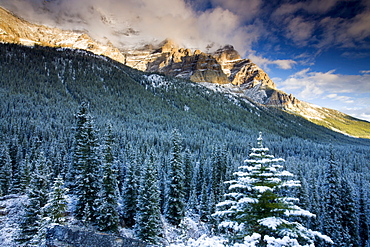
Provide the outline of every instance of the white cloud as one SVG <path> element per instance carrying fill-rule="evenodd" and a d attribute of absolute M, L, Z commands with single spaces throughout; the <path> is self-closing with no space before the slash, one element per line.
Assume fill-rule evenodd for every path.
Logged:
<path fill-rule="evenodd" d="M 302 46 L 308 45 L 307 44 L 307 43 L 312 37 L 314 31 L 315 23 L 310 21 L 304 20 L 304 18 L 298 16 L 294 18 L 290 19 L 286 29 L 286 36 L 294 41 L 297 45 Z"/>
<path fill-rule="evenodd" d="M 246 25 L 245 21 L 255 17 L 260 8 L 260 0 L 254 0 L 247 4 L 244 0 L 221 1 L 213 0 L 215 7 L 204 11 L 197 11 L 184 0 L 81 0 L 77 1 L 73 0 L 35 0 L 31 2 L 27 0 L 16 0 L 12 1 L 0 0 L 0 5 L 7 7 L 27 20 L 61 28 L 86 31 L 94 38 L 102 41 L 106 36 L 115 46 L 122 47 L 139 43 L 147 43 L 160 42 L 167 38 L 174 39 L 179 45 L 191 48 L 198 48 L 205 50 L 207 45 L 213 43 L 215 49 L 230 43 L 242 54 L 247 50 L 251 49 L 252 43 L 257 40 L 263 30 L 257 25 Z M 136 31 L 136 35 L 127 35 L 132 30 Z"/>
<path fill-rule="evenodd" d="M 338 110 L 354 117 L 370 121 L 370 74 L 354 75 L 335 74 L 335 70 L 328 71 L 324 73 L 311 71 L 308 67 L 290 76 L 285 80 L 276 81 L 278 86 L 282 90 L 288 93 L 293 93 L 298 99 L 311 102 L 320 102 L 319 105 Z"/>
<path fill-rule="evenodd" d="M 283 4 L 273 12 L 274 17 L 279 17 L 284 16 L 291 15 L 295 13 L 300 10 L 303 10 L 311 14 L 322 14 L 326 13 L 331 9 L 339 2 L 342 0 L 328 0 L 324 1 L 318 0 L 313 0 L 309 1 L 302 1 L 294 3 L 287 3 Z"/>
<path fill-rule="evenodd" d="M 282 90 L 289 91 L 295 90 L 300 93 L 296 96 L 304 100 L 311 100 L 317 98 L 321 98 L 323 94 L 331 95 L 332 98 L 335 94 L 352 93 L 356 93 L 360 94 L 365 93 L 370 93 L 370 74 L 356 75 L 348 75 L 336 74 L 334 69 L 325 73 L 321 72 L 312 72 L 307 68 L 296 73 L 292 75 L 287 79 L 280 83 Z"/>
<path fill-rule="evenodd" d="M 268 66 L 272 65 L 276 65 L 278 68 L 286 70 L 291 69 L 295 64 L 296 66 L 297 62 L 293 60 L 289 59 L 285 60 L 272 60 L 265 58 L 261 56 L 256 55 L 254 51 L 249 51 L 249 53 L 247 53 L 247 57 L 253 62 L 265 70 L 269 70 L 268 67 Z"/>
<path fill-rule="evenodd" d="M 351 107 L 347 106 L 343 107 L 342 112 L 344 112 L 352 116 L 357 118 L 366 120 L 370 122 L 370 99 L 368 98 L 357 98 L 355 104 L 351 104 L 354 105 L 356 105 L 356 107 Z"/>
<path fill-rule="evenodd" d="M 355 102 L 353 98 L 348 96 L 341 95 L 341 96 L 337 94 L 329 94 L 324 97 L 324 99 L 327 98 L 335 100 L 345 102 L 343 103 L 351 104 Z"/>
<path fill-rule="evenodd" d="M 243 21 L 247 21 L 251 20 L 257 16 L 261 11 L 263 6 L 263 1 L 261 0 L 227 0 L 228 1 L 222 0 L 211 0 L 211 3 L 216 6 L 218 6 L 224 9 L 227 9 L 232 12 L 239 16 Z"/>

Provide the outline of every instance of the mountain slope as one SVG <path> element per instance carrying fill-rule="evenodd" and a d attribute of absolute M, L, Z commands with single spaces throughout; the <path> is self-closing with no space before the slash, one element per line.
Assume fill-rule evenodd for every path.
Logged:
<path fill-rule="evenodd" d="M 228 45 L 211 54 L 207 54 L 197 50 L 193 52 L 188 49 L 180 48 L 170 40 L 166 40 L 157 47 L 148 46 L 141 50 L 133 51 L 126 51 L 126 65 L 145 71 L 154 72 L 160 72 L 171 76 L 189 79 L 195 82 L 201 83 L 206 86 L 213 87 L 212 83 L 219 84 L 220 91 L 248 98 L 260 104 L 270 107 L 274 107 L 305 118 L 308 120 L 336 131 L 356 137 L 370 138 L 370 123 L 362 120 L 351 117 L 341 112 L 307 103 L 299 100 L 295 97 L 277 89 L 275 84 L 262 69 L 248 59 L 242 59 L 238 53 L 232 46 Z"/>
<path fill-rule="evenodd" d="M 95 41 L 85 34 L 37 25 L 32 24 L 17 17 L 0 7 L 0 41 L 7 43 L 13 43 L 27 45 L 38 45 L 56 47 L 62 47 L 87 50 L 99 55 L 104 55 L 131 67 L 148 72 L 159 72 L 171 76 L 187 79 L 207 86 L 214 87 L 211 83 L 220 84 L 219 91 L 248 99 L 263 105 L 280 109 L 293 114 L 303 117 L 316 124 L 324 126 L 336 131 L 357 137 L 370 138 L 370 122 L 359 120 L 334 110 L 318 107 L 300 100 L 277 89 L 275 84 L 264 71 L 248 59 L 242 59 L 232 46 L 228 45 L 210 54 L 199 51 L 181 48 L 169 39 L 157 45 L 148 45 L 136 50 L 126 50 L 120 51 L 112 46 L 109 42 L 105 45 Z"/>
<path fill-rule="evenodd" d="M 136 123 L 142 128 L 155 132 L 159 130 L 166 132 L 172 128 L 182 129 L 186 133 L 188 129 L 197 129 L 197 133 L 204 132 L 201 130 L 222 131 L 221 135 L 211 136 L 221 141 L 228 136 L 227 132 L 231 130 L 230 135 L 241 133 L 262 131 L 276 135 L 287 137 L 295 136 L 307 139 L 326 141 L 333 140 L 340 140 L 353 142 L 354 140 L 333 132 L 304 120 L 300 117 L 285 113 L 281 111 L 267 108 L 245 98 L 237 97 L 212 90 L 186 80 L 145 73 L 131 69 L 113 60 L 91 54 L 78 51 L 61 49 L 57 50 L 40 47 L 30 48 L 1 44 L 1 81 L 3 133 L 13 133 L 18 131 L 19 126 L 6 124 L 13 118 L 29 125 L 30 136 L 34 130 L 44 132 L 48 136 L 56 129 L 66 130 L 71 123 L 74 112 L 80 102 L 88 100 L 99 122 L 105 119 L 113 119 L 122 128 L 121 120 Z M 46 120 L 43 114 L 49 114 L 49 110 L 58 112 L 58 118 Z M 40 129 L 37 125 L 44 126 Z M 50 133 L 46 131 L 51 128 Z M 167 126 L 164 130 L 162 126 Z"/>

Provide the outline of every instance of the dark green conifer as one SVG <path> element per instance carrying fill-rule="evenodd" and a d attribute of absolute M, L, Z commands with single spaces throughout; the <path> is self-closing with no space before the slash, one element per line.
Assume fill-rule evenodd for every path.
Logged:
<path fill-rule="evenodd" d="M 150 153 L 146 162 L 141 172 L 140 179 L 140 183 L 138 196 L 137 203 L 137 211 L 135 219 L 136 220 L 135 229 L 136 233 L 139 238 L 152 244 L 158 244 L 159 239 L 163 232 L 163 228 L 161 220 L 160 203 L 160 191 L 158 185 L 158 176 L 157 169 L 155 163 L 155 158 L 153 153 Z"/>
<path fill-rule="evenodd" d="M 100 170 L 99 148 L 96 131 L 92 117 L 89 113 L 87 103 L 82 103 L 76 116 L 77 120 L 77 124 L 75 134 L 73 161 L 69 177 L 70 187 L 77 200 L 74 213 L 77 219 L 81 220 L 87 224 L 90 223 L 96 224 L 98 215 L 96 208 L 96 203 L 99 198 L 100 186 L 100 179 L 101 175 Z"/>
<path fill-rule="evenodd" d="M 138 187 L 139 181 L 138 170 L 139 170 L 137 162 L 136 153 L 132 148 L 128 147 L 128 160 L 126 164 L 126 170 L 124 179 L 122 187 L 122 213 L 126 227 L 133 227 L 135 224 L 135 218 L 137 206 Z"/>
<path fill-rule="evenodd" d="M 118 207 L 118 192 L 117 171 L 116 167 L 114 163 L 114 157 L 112 151 L 113 140 L 112 131 L 112 127 L 110 123 L 108 127 L 108 132 L 105 138 L 105 143 L 103 149 L 102 174 L 100 197 L 98 201 L 98 209 L 99 215 L 97 219 L 99 229 L 102 231 L 106 231 L 117 232 L 119 224 Z"/>
<path fill-rule="evenodd" d="M 0 148 L 0 190 L 1 194 L 0 195 L 6 195 L 10 193 L 12 181 L 11 179 L 12 177 L 12 164 L 7 145 L 4 145 L 4 146 Z"/>
<path fill-rule="evenodd" d="M 49 171 L 46 166 L 47 163 L 43 152 L 40 152 L 37 159 L 34 163 L 34 169 L 32 172 L 30 185 L 27 192 L 28 200 L 25 206 L 25 210 L 20 223 L 20 231 L 18 235 L 16 240 L 21 244 L 26 246 L 32 244 L 31 241 L 33 238 L 37 236 L 41 223 L 42 219 L 45 215 L 42 209 L 46 204 L 48 200 L 48 191 L 50 175 Z"/>
<path fill-rule="evenodd" d="M 168 185 L 167 198 L 165 210 L 165 216 L 169 223 L 175 225 L 179 225 L 181 221 L 185 215 L 185 204 L 184 199 L 185 195 L 184 186 L 184 171 L 182 158 L 181 151 L 182 147 L 180 134 L 176 128 L 172 133 L 171 153 L 171 157 L 169 170 L 168 181 L 169 179 Z"/>

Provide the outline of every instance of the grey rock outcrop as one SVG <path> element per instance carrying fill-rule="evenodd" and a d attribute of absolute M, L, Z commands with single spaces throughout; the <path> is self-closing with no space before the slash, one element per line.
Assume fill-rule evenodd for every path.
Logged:
<path fill-rule="evenodd" d="M 47 230 L 46 242 L 46 246 L 51 247 L 145 247 L 148 245 L 146 243 L 135 239 L 131 239 L 112 235 L 108 234 L 91 231 L 87 230 L 83 230 L 77 227 L 70 227 L 59 225 L 55 225 Z"/>

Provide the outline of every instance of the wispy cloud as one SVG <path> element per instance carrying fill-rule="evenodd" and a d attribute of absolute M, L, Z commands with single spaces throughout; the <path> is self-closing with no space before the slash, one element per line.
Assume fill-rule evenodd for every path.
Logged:
<path fill-rule="evenodd" d="M 342 95 L 334 94 L 329 94 L 324 97 L 324 99 L 326 98 L 335 100 L 344 102 L 345 103 L 351 104 L 355 102 L 353 98 L 353 97 L 346 96 Z"/>
<path fill-rule="evenodd" d="M 360 94 L 365 93 L 370 93 L 370 74 L 356 75 L 348 75 L 336 74 L 334 70 L 326 72 L 311 72 L 309 68 L 307 68 L 292 75 L 287 79 L 280 83 L 282 90 L 289 91 L 294 90 L 299 92 L 297 96 L 304 100 L 310 100 L 328 95 L 331 95 L 332 98 L 336 97 L 338 99 L 338 94 L 349 93 L 356 93 Z"/>
<path fill-rule="evenodd" d="M 293 93 L 299 99 L 310 102 L 320 102 L 319 105 L 338 110 L 360 119 L 364 119 L 370 122 L 370 75 L 369 71 L 363 71 L 364 73 L 357 75 L 348 75 L 338 74 L 334 69 L 326 72 L 316 72 L 306 68 L 290 76 L 285 80 L 275 80 L 275 81 L 280 89 L 289 93 Z"/>
<path fill-rule="evenodd" d="M 290 19 L 286 29 L 286 35 L 289 39 L 293 40 L 296 44 L 300 46 L 304 46 L 307 45 L 308 41 L 312 38 L 315 26 L 315 23 L 308 21 L 304 20 L 304 18 L 299 16 L 294 18 Z"/>
<path fill-rule="evenodd" d="M 257 64 L 265 70 L 269 70 L 268 66 L 273 65 L 277 66 L 278 68 L 286 70 L 291 69 L 295 64 L 296 66 L 297 62 L 293 60 L 289 59 L 283 60 L 274 60 L 268 59 L 264 57 L 257 55 L 256 54 L 254 51 L 249 51 L 249 54 L 247 51 L 247 57 L 251 59 L 253 62 Z"/>
<path fill-rule="evenodd" d="M 365 45 L 363 41 L 370 37 L 370 30 L 369 26 L 370 20 L 370 1 L 365 0 L 355 1 L 327 0 L 329 1 L 309 0 L 311 1 L 300 1 L 293 3 L 286 3 L 281 5 L 272 13 L 271 17 L 284 31 L 285 37 L 293 41 L 296 45 L 303 46 L 309 45 L 321 49 L 326 49 L 333 46 L 344 47 L 361 47 Z M 341 9 L 343 13 L 338 13 L 337 9 Z M 355 6 L 356 12 L 353 12 L 353 6 Z"/>
<path fill-rule="evenodd" d="M 366 120 L 370 122 L 370 99 L 368 98 L 357 98 L 354 103 L 350 106 L 346 106 L 342 108 L 344 109 L 339 109 L 343 112 L 345 112 L 357 118 Z"/>

